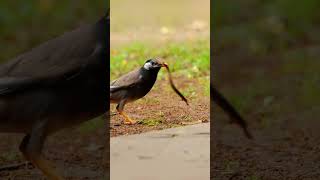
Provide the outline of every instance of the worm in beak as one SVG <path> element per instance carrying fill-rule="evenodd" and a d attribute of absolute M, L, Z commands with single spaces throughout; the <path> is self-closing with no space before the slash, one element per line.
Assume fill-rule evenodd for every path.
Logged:
<path fill-rule="evenodd" d="M 167 69 L 168 65 L 167 63 L 166 63 L 161 63 L 161 67 L 166 67 Z"/>
<path fill-rule="evenodd" d="M 173 82 L 170 70 L 168 64 L 164 63 L 161 64 L 161 66 L 166 68 L 168 73 L 169 79 L 170 84 L 172 88 L 178 96 L 180 96 L 181 99 L 188 105 L 189 105 L 188 101 L 176 87 Z"/>

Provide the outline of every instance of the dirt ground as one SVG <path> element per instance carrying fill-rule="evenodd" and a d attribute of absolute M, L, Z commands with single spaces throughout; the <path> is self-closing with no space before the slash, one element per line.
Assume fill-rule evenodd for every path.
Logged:
<path fill-rule="evenodd" d="M 319 140 L 320 134 L 318 128 L 320 125 L 317 118 L 319 114 L 319 105 L 317 99 L 316 93 L 306 103 L 305 98 L 312 94 L 313 89 L 317 89 L 316 84 L 310 83 L 303 87 L 306 81 L 311 78 L 304 75 L 310 71 L 310 68 L 315 68 L 320 66 L 314 60 L 306 61 L 299 61 L 287 60 L 281 55 L 274 55 L 267 57 L 259 57 L 246 55 L 246 53 L 234 50 L 232 54 L 228 53 L 221 53 L 215 58 L 220 60 L 215 62 L 216 78 L 216 84 L 221 91 L 236 102 L 236 99 L 244 101 L 245 108 L 241 111 L 243 115 L 247 120 L 255 139 L 250 141 L 244 137 L 240 129 L 235 126 L 227 124 L 228 118 L 224 116 L 220 109 L 215 107 L 213 109 L 213 114 L 214 120 L 212 124 L 213 135 L 211 140 L 212 144 L 211 148 L 212 152 L 211 157 L 211 179 L 224 180 L 234 179 L 239 180 L 282 180 L 286 179 L 295 180 L 310 180 L 319 179 L 320 174 L 319 153 Z M 315 70 L 313 79 L 319 76 Z M 304 62 L 304 66 L 298 63 Z M 291 67 L 289 72 L 287 66 Z M 310 88 L 303 92 L 308 86 Z M 306 50 L 311 50 L 308 46 Z"/>
<path fill-rule="evenodd" d="M 123 118 L 119 115 L 112 116 L 110 125 L 111 131 L 111 137 L 115 136 L 133 134 L 145 132 L 153 130 L 158 130 L 180 126 L 209 122 L 209 96 L 196 96 L 191 94 L 185 97 L 189 100 L 189 106 L 178 97 L 172 89 L 166 79 L 163 79 L 156 82 L 156 84 L 150 92 L 143 98 L 135 102 L 126 105 L 125 111 L 130 117 L 138 122 L 138 124 L 132 125 L 123 125 Z M 176 85 L 181 91 L 183 93 L 183 89 L 185 89 L 192 84 L 196 84 L 197 80 L 188 79 L 183 77 L 179 77 L 174 79 Z M 202 87 L 196 87 L 193 92 L 195 95 L 203 92 Z M 115 105 L 111 105 L 111 113 L 116 113 Z"/>
<path fill-rule="evenodd" d="M 76 180 L 87 179 L 100 180 L 104 179 L 103 157 L 106 138 L 100 138 L 103 137 L 107 137 L 106 134 L 105 127 L 102 127 L 94 131 L 82 131 L 76 128 L 61 131 L 49 138 L 45 146 L 44 151 L 46 157 L 58 170 L 67 180 Z M 0 167 L 3 166 L 24 162 L 24 159 L 18 149 L 18 147 L 24 135 L 6 134 L 1 134 L 0 139 L 0 150 L 1 154 L 0 161 Z M 0 179 L 21 180 L 39 180 L 44 178 L 40 171 L 32 167 L 23 167 L 12 171 L 0 171 Z"/>
<path fill-rule="evenodd" d="M 160 45 L 164 47 L 168 46 L 172 42 L 183 43 L 188 41 L 192 42 L 196 40 L 209 39 L 210 29 L 209 25 L 210 17 L 210 0 L 205 0 L 197 1 L 193 0 L 175 1 L 155 1 L 143 0 L 135 1 L 126 0 L 122 1 L 111 1 L 111 7 L 113 7 L 113 13 L 111 19 L 111 35 L 110 39 L 111 45 L 111 49 L 117 49 L 136 42 L 142 42 L 148 45 Z M 178 77 L 173 72 L 173 80 L 178 88 L 186 97 L 190 101 L 188 106 L 178 97 L 170 87 L 167 79 L 158 79 L 152 90 L 143 98 L 135 102 L 127 104 L 124 111 L 133 119 L 140 123 L 133 125 L 125 125 L 122 123 L 123 119 L 118 115 L 111 116 L 110 127 L 110 131 L 111 137 L 122 135 L 135 134 L 153 130 L 157 130 L 199 123 L 205 123 L 209 121 L 209 110 L 210 106 L 209 95 L 204 95 L 202 86 L 195 86 L 200 82 L 196 79 L 188 78 L 184 76 Z M 116 104 L 111 105 L 111 114 L 116 113 Z M 126 15 L 120 12 L 128 12 Z M 131 13 L 133 15 L 128 18 Z"/>

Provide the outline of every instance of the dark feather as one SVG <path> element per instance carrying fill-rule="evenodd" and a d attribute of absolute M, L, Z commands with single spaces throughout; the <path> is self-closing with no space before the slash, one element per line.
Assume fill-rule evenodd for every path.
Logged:
<path fill-rule="evenodd" d="M 126 87 L 130 86 L 138 82 L 140 78 L 140 75 L 139 70 L 141 69 L 138 69 L 134 70 L 122 76 L 115 80 L 110 83 L 111 86 L 116 86 L 120 87 L 118 86 Z"/>
<path fill-rule="evenodd" d="M 89 25 L 67 33 L 55 39 L 49 41 L 11 60 L 7 63 L 0 66 L 0 96 L 20 90 L 27 89 L 31 87 L 59 83 L 59 82 L 69 80 L 81 74 L 82 70 L 87 67 L 89 63 L 94 63 L 90 57 L 94 57 L 101 52 L 97 51 L 103 51 L 102 46 L 98 44 L 95 36 L 83 36 L 83 34 L 97 34 L 96 25 Z"/>

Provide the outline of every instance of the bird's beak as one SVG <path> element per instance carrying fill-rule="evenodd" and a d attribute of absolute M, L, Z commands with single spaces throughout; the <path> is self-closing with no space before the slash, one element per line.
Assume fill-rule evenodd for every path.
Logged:
<path fill-rule="evenodd" d="M 161 67 L 168 67 L 167 63 L 161 63 Z"/>

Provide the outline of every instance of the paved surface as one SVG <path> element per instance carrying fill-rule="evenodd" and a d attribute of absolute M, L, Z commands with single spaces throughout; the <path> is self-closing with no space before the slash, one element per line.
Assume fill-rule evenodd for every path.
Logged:
<path fill-rule="evenodd" d="M 111 138 L 110 147 L 111 179 L 122 180 L 196 180 L 194 179 L 205 180 L 209 179 L 210 173 L 210 123 L 204 123 L 190 126 L 175 128 L 135 135 Z"/>

